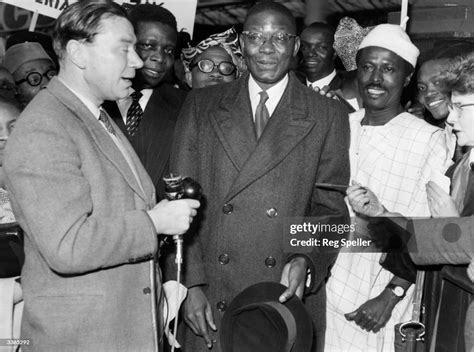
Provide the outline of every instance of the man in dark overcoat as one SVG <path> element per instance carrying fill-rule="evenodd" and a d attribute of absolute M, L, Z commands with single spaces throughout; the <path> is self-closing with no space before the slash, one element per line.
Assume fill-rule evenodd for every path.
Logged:
<path fill-rule="evenodd" d="M 189 290 L 184 306 L 185 320 L 189 328 L 184 339 L 184 351 L 222 350 L 216 331 L 229 302 L 245 287 L 261 281 L 274 281 L 283 283 L 289 288 L 279 297 L 282 303 L 295 294 L 312 293 L 307 298 L 307 303 L 314 321 L 317 339 L 324 339 L 325 301 L 324 283 L 337 252 L 323 254 L 320 247 L 294 247 L 287 251 L 289 238 L 284 236 L 283 221 L 291 217 L 312 218 L 313 221 L 343 223 L 348 220 L 342 193 L 316 187 L 315 183 L 349 184 L 348 148 L 349 144 L 349 129 L 346 111 L 339 102 L 323 97 L 303 85 L 289 70 L 291 60 L 298 53 L 299 39 L 296 35 L 295 19 L 285 7 L 277 3 L 267 2 L 255 5 L 247 15 L 240 41 L 250 73 L 233 82 L 194 90 L 189 94 L 178 119 L 174 146 L 171 159 L 171 170 L 197 180 L 203 187 L 206 207 L 201 214 L 202 222 L 190 241 L 185 241 L 184 281 Z M 307 278 L 312 281 L 310 287 L 304 290 Z"/>

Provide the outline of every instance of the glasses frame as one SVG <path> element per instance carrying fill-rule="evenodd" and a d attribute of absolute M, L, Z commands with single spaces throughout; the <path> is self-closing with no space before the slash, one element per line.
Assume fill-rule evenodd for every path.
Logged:
<path fill-rule="evenodd" d="M 44 77 L 50 79 L 58 74 L 58 71 L 55 69 L 50 69 L 45 72 L 46 73 L 41 74 L 40 72 L 34 71 L 27 74 L 26 77 L 20 80 L 15 82 L 18 85 L 27 82 L 30 86 L 35 87 L 40 85 Z M 34 84 L 30 82 L 30 77 L 33 75 L 40 75 L 41 79 L 38 82 L 38 84 Z M 54 71 L 54 75 L 49 74 L 53 71 Z"/>
<path fill-rule="evenodd" d="M 237 68 L 235 64 L 231 62 L 227 61 L 222 61 L 218 64 L 217 64 L 213 61 L 209 59 L 201 59 L 189 67 L 192 69 L 197 66 L 199 70 L 203 73 L 210 73 L 214 71 L 215 67 L 217 67 L 219 73 L 223 75 L 224 76 L 229 76 L 235 73 Z M 222 63 L 223 64 L 230 64 L 233 68 L 232 72 L 228 73 L 224 73 L 221 68 Z M 201 67 L 201 63 L 205 61 L 209 62 L 213 65 L 211 70 L 207 72 Z"/>
<path fill-rule="evenodd" d="M 248 39 L 250 35 L 255 35 L 259 38 L 256 42 L 256 44 L 261 45 L 269 41 L 275 46 L 281 46 L 287 44 L 291 39 L 295 39 L 298 38 L 298 35 L 292 34 L 285 32 L 279 32 L 271 35 L 270 37 L 260 32 L 246 31 L 242 31 L 242 35 L 246 36 Z M 288 39 L 283 43 L 276 42 L 274 38 L 278 35 L 283 35 L 288 36 Z"/>

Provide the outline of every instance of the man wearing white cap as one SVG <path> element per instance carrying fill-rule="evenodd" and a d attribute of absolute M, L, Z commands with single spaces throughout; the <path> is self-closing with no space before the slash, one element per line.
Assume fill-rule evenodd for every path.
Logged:
<path fill-rule="evenodd" d="M 400 101 L 403 89 L 410 81 L 419 53 L 400 26 L 388 24 L 377 25 L 364 39 L 357 53 L 357 79 L 361 97 L 365 108 L 350 115 L 351 136 L 350 155 L 352 180 L 373 191 L 389 211 L 400 213 L 406 216 L 430 216 L 425 185 L 435 174 L 441 176 L 450 164 L 449 154 L 443 131 L 404 111 Z M 411 319 L 413 291 L 410 281 L 395 276 L 379 264 L 381 253 L 349 253 L 340 254 L 332 270 L 327 289 L 327 325 L 325 351 L 390 351 L 394 349 L 394 325 Z M 355 220 L 359 227 L 362 220 L 352 211 Z M 356 238 L 361 235 L 359 231 L 350 235 Z M 362 232 L 367 229 L 362 224 Z"/>
<path fill-rule="evenodd" d="M 48 84 L 51 78 L 57 74 L 57 69 L 55 64 L 51 57 L 46 52 L 40 44 L 36 42 L 26 42 L 24 43 L 16 44 L 7 49 L 5 53 L 4 64 L 13 76 L 18 87 L 18 100 L 25 105 L 29 103 L 36 95 L 36 94 Z"/>

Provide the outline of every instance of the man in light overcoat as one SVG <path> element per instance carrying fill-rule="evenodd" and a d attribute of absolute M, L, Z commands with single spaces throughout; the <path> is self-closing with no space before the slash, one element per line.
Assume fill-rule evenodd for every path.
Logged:
<path fill-rule="evenodd" d="M 126 138 L 101 108 L 103 100 L 114 100 L 128 96 L 135 72 L 143 63 L 134 50 L 135 36 L 125 11 L 118 4 L 75 2 L 59 16 L 54 29 L 54 43 L 60 62 L 60 73 L 38 94 L 21 115 L 9 142 L 5 161 L 6 183 L 17 220 L 25 232 L 25 262 L 21 276 L 25 306 L 20 337 L 31 342 L 21 348 L 25 351 L 158 351 L 162 334 L 160 323 L 161 282 L 157 270 L 158 234 L 179 235 L 187 230 L 200 202 L 192 200 L 163 201 L 155 206 L 155 190 L 149 177 Z"/>

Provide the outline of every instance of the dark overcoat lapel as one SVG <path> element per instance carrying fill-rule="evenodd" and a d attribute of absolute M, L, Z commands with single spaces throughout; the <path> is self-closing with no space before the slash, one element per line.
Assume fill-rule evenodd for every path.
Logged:
<path fill-rule="evenodd" d="M 299 90 L 306 87 L 297 84 L 295 76 L 290 75 L 289 83 L 279 103 L 266 126 L 264 131 L 259 141 L 256 140 L 253 119 L 248 90 L 248 77 L 245 78 L 245 84 L 235 85 L 228 95 L 223 98 L 218 108 L 210 113 L 211 123 L 224 149 L 239 173 L 225 199 L 230 200 L 249 185 L 265 174 L 281 162 L 297 144 L 301 142 L 310 131 L 316 120 L 310 117 Z M 291 106 L 282 102 L 292 101 Z"/>

